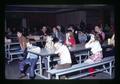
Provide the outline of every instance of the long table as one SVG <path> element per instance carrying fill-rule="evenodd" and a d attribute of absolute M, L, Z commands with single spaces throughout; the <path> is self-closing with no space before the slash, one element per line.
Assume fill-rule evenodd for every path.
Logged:
<path fill-rule="evenodd" d="M 49 71 L 51 69 L 50 64 L 50 57 L 55 55 L 55 50 L 53 50 L 55 49 L 51 50 L 45 48 L 42 48 L 40 53 L 35 53 L 31 51 L 27 51 L 29 52 L 32 53 L 39 55 L 39 67 L 41 68 L 38 69 L 39 71 L 40 72 L 35 74 L 45 79 L 47 79 L 51 76 L 48 75 L 48 77 L 44 76 L 42 72 L 42 58 L 46 58 L 47 59 L 47 63 L 48 69 Z M 89 53 L 90 48 L 85 48 L 84 45 L 81 45 L 79 44 L 73 47 L 70 48 L 72 49 L 69 49 L 71 53 L 79 52 L 86 51 Z"/>
<path fill-rule="evenodd" d="M 48 66 L 48 70 L 50 70 L 51 69 L 50 64 L 50 57 L 55 55 L 55 50 L 51 50 L 44 48 L 42 48 L 40 53 L 35 53 L 31 51 L 29 51 L 27 52 L 33 53 L 39 55 L 39 69 L 37 69 L 35 70 L 35 74 L 45 79 L 51 78 L 50 77 L 49 73 L 47 78 L 45 75 L 44 77 L 42 70 L 43 70 L 42 67 L 42 58 L 46 58 L 48 62 L 47 64 Z M 80 53 L 84 51 L 87 51 L 88 53 L 88 57 L 90 53 L 89 54 L 90 48 L 85 48 L 85 45 L 83 44 L 77 44 L 76 46 L 72 47 L 68 50 L 70 50 L 70 53 Z M 104 42 L 102 46 L 103 48 L 107 47 L 111 47 L 111 45 L 108 45 L 107 42 Z M 83 55 L 80 55 L 80 59 L 81 57 Z M 38 70 L 39 72 L 40 73 L 37 72 Z M 81 59 L 80 60 L 81 62 Z"/>

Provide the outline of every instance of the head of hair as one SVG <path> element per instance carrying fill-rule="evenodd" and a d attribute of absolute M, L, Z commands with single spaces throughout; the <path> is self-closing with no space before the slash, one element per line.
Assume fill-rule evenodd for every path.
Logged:
<path fill-rule="evenodd" d="M 66 33 L 71 32 L 73 31 L 68 29 L 67 31 L 68 32 Z"/>
<path fill-rule="evenodd" d="M 55 37 L 54 36 L 53 41 L 54 45 L 55 43 L 59 42 L 59 39 Z"/>
<path fill-rule="evenodd" d="M 90 41 L 91 37 L 88 33 L 87 35 L 87 38 L 86 43 Z"/>
<path fill-rule="evenodd" d="M 25 31 L 24 33 L 22 29 L 19 29 L 16 31 L 22 33 L 23 36 L 27 36 L 27 33 Z"/>
<path fill-rule="evenodd" d="M 24 32 L 20 29 L 19 29 L 16 31 L 22 33 Z"/>

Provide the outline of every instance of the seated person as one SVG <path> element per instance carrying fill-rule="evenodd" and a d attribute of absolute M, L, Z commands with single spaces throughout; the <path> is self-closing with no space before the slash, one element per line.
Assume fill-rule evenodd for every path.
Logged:
<path fill-rule="evenodd" d="M 5 35 L 5 43 L 10 43 L 11 41 L 11 39 L 8 39 Z"/>
<path fill-rule="evenodd" d="M 60 32 L 58 28 L 54 27 L 53 26 L 53 31 L 52 36 L 55 38 L 59 39 L 59 42 L 64 43 L 64 36 L 62 32 Z"/>
<path fill-rule="evenodd" d="M 108 38 L 108 45 L 112 45 L 112 47 L 108 48 L 103 51 L 105 57 L 110 56 L 114 56 L 115 54 L 115 34 L 113 34 L 111 38 Z"/>
<path fill-rule="evenodd" d="M 95 26 L 95 29 L 94 29 L 96 33 L 95 34 L 95 35 L 101 44 L 105 41 L 105 34 L 99 26 Z"/>
<path fill-rule="evenodd" d="M 87 39 L 87 37 L 85 33 L 83 32 L 85 31 L 79 31 L 78 36 L 79 42 L 81 43 L 85 43 Z"/>
<path fill-rule="evenodd" d="M 113 34 L 111 38 L 108 38 L 108 44 L 113 44 L 111 45 L 115 46 L 115 34 Z"/>
<path fill-rule="evenodd" d="M 53 40 L 52 36 L 47 36 L 46 41 L 45 48 L 48 49 L 54 49 L 54 44 L 52 40 Z"/>
<path fill-rule="evenodd" d="M 96 40 L 94 35 L 92 34 L 90 34 L 89 38 L 88 36 L 88 41 L 85 45 L 86 48 L 91 48 L 92 55 L 90 56 L 89 57 L 85 62 L 86 63 L 93 63 L 97 61 L 101 61 L 103 57 L 102 52 L 101 43 L 100 45 L 99 41 Z"/>
<path fill-rule="evenodd" d="M 46 42 L 45 47 L 48 51 L 51 50 L 49 51 L 53 50 L 54 51 L 55 50 L 53 41 L 51 40 L 53 40 L 52 36 L 48 35 L 46 37 Z M 48 68 L 48 60 L 45 58 L 41 59 L 44 61 L 46 71 Z"/>
<path fill-rule="evenodd" d="M 76 44 L 76 43 L 75 39 L 71 30 L 68 30 L 67 34 L 66 32 L 66 37 L 65 44 L 70 47 L 77 45 Z"/>
<path fill-rule="evenodd" d="M 56 49 L 55 54 L 58 54 L 60 58 L 60 64 L 55 65 L 55 69 L 62 69 L 71 67 L 72 61 L 71 60 L 71 56 L 69 51 L 66 45 L 63 44 L 59 42 L 60 41 L 56 38 L 53 39 L 53 40 L 55 48 Z"/>
<path fill-rule="evenodd" d="M 28 52 L 27 57 L 22 61 L 21 61 L 19 66 L 20 72 L 21 73 L 19 78 L 22 78 L 26 76 L 26 72 L 25 65 L 29 65 L 29 69 L 30 67 L 29 72 L 29 77 L 30 79 L 34 79 L 35 76 L 34 71 L 35 66 L 37 61 L 38 61 L 38 55 Z M 30 52 L 40 53 L 40 48 L 32 45 L 30 42 L 27 42 L 26 46 L 27 44 L 27 50 L 32 51 Z"/>
<path fill-rule="evenodd" d="M 18 30 L 17 33 L 18 40 L 20 44 L 21 51 L 25 52 L 23 53 L 24 57 L 25 59 L 27 55 L 27 45 L 26 45 L 28 41 L 27 39 L 23 34 L 21 30 Z"/>
<path fill-rule="evenodd" d="M 92 34 L 90 34 L 87 39 L 87 43 L 85 45 L 86 48 L 91 48 L 92 55 L 88 57 L 88 59 L 83 62 L 86 63 L 91 64 L 97 62 L 102 61 L 103 56 L 102 51 L 101 45 L 98 40 L 96 40 L 94 35 Z M 89 71 L 90 73 L 94 72 L 94 68 L 90 68 Z M 91 73 L 91 75 L 92 75 L 92 74 Z"/>

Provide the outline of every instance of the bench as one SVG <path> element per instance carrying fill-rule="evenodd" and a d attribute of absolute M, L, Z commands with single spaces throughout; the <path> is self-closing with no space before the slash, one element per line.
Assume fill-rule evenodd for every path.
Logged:
<path fill-rule="evenodd" d="M 58 69 L 60 70 L 54 69 L 53 69 L 46 71 L 49 73 L 47 74 L 54 75 L 55 75 L 55 79 L 59 79 L 61 75 L 69 74 L 73 72 L 80 71 L 94 67 L 103 66 L 103 68 L 99 69 L 92 73 L 95 73 L 105 71 L 107 74 L 108 72 L 111 78 L 112 74 L 112 69 L 114 66 L 113 61 L 114 63 L 115 59 L 114 56 L 110 56 L 112 57 L 107 57 L 102 60 L 101 62 L 97 62 L 93 64 L 89 64 L 83 63 L 76 64 L 69 68 L 63 69 Z M 80 74 L 76 76 L 70 77 L 67 79 L 74 79 L 86 76 L 90 74 L 91 73 L 82 73 L 84 74 Z M 108 67 L 105 67 L 106 64 L 108 64 Z M 50 77 L 49 79 L 51 79 Z"/>
<path fill-rule="evenodd" d="M 14 60 L 15 59 L 22 59 L 24 57 L 21 56 L 23 53 L 23 51 L 12 51 L 10 52 L 9 53 L 9 57 L 10 55 L 8 62 L 8 64 Z M 16 55 L 17 55 L 16 57 L 12 57 Z M 19 54 L 20 56 L 18 56 Z"/>

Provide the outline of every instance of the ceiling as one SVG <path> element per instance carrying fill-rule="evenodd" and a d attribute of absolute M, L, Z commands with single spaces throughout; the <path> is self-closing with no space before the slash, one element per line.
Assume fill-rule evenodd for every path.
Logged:
<path fill-rule="evenodd" d="M 33 12 L 48 13 L 57 13 L 71 11 L 80 10 L 84 10 L 97 9 L 97 10 L 100 9 L 111 9 L 112 6 L 109 6 L 105 4 L 88 4 L 86 5 L 7 5 L 5 8 L 5 12 Z"/>

